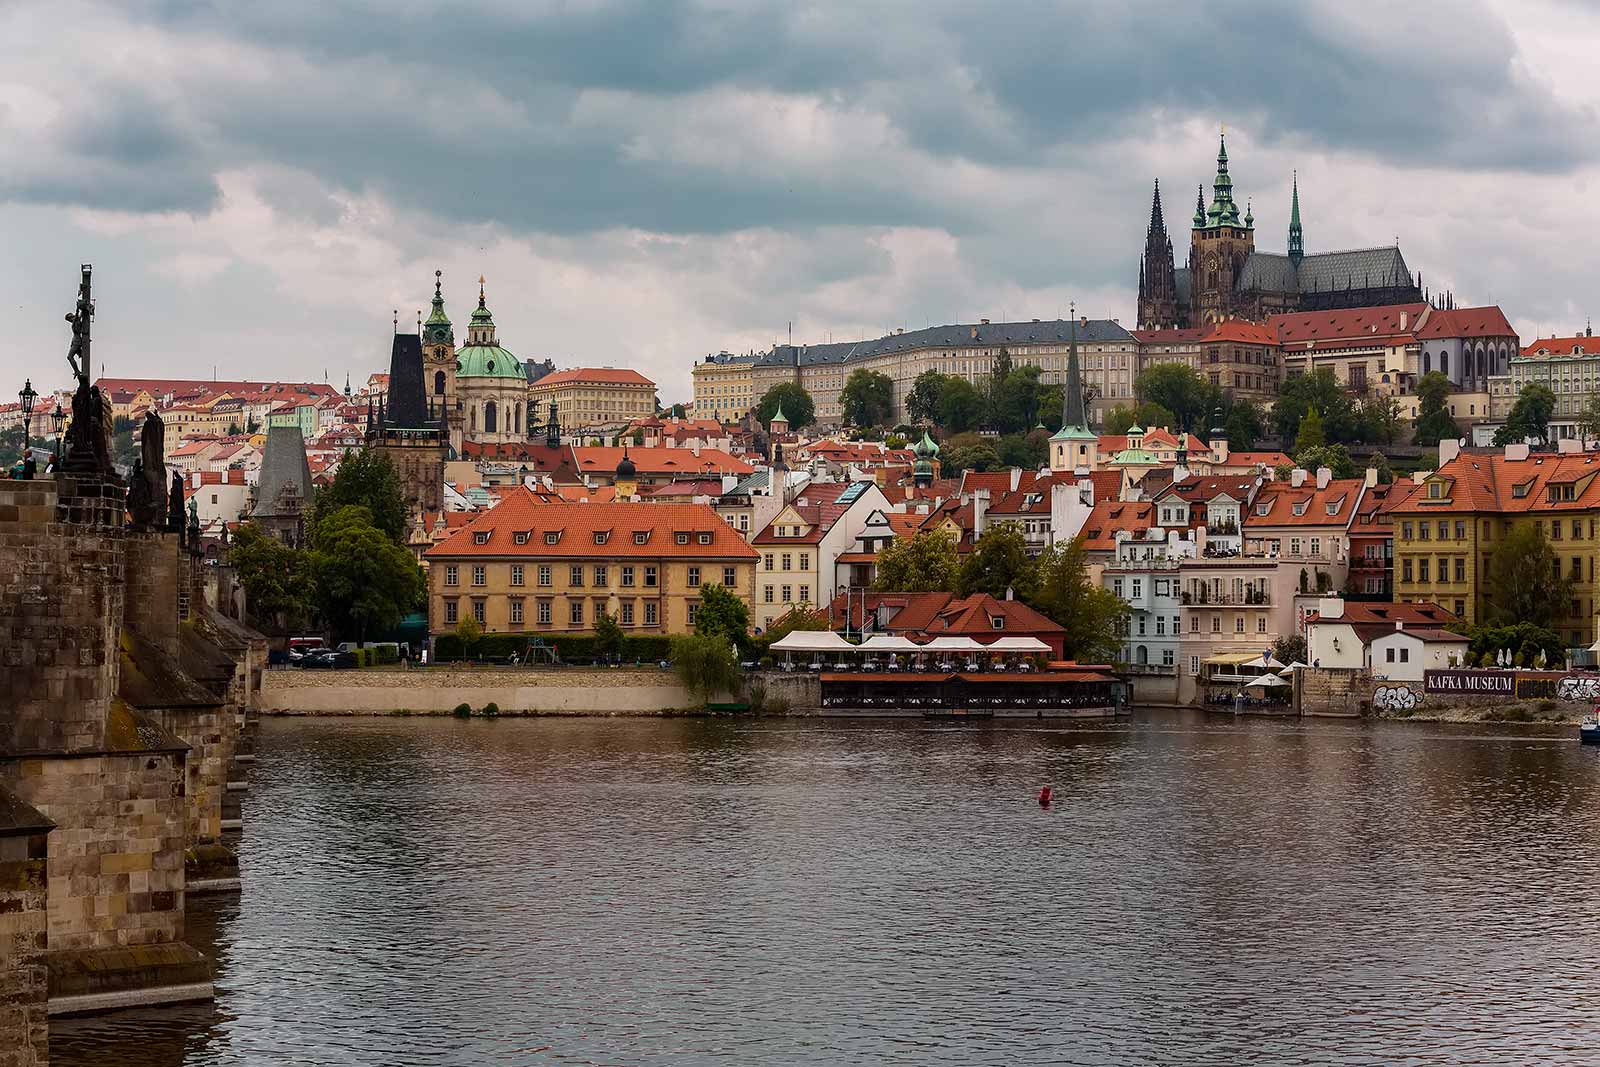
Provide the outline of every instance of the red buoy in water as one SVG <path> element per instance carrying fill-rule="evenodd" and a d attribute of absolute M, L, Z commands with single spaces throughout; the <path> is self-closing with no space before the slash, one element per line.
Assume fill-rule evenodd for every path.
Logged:
<path fill-rule="evenodd" d="M 1048 807 L 1051 803 L 1053 794 L 1050 786 L 1046 785 L 1039 790 L 1038 801 L 1041 807 Z"/>

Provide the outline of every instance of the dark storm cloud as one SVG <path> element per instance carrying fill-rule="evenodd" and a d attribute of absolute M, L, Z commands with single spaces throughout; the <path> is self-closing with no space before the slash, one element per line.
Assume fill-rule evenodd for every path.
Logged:
<path fill-rule="evenodd" d="M 733 9 L 665 0 L 578 4 L 496 3 L 470 11 L 433 3 L 316 4 L 295 1 L 266 4 L 159 3 L 101 11 L 171 49 L 164 97 L 146 91 L 138 64 L 98 71 L 93 51 L 78 53 L 90 75 L 66 95 L 61 121 L 21 135 L 37 164 L 0 183 L 9 197 L 132 209 L 207 211 L 216 198 L 211 175 L 233 166 L 271 164 L 307 170 L 332 187 L 381 190 L 406 209 L 564 234 L 621 225 L 679 234 L 821 224 L 934 225 L 962 233 L 984 212 L 946 197 L 939 181 L 898 172 L 928 161 L 968 160 L 1003 172 L 1053 156 L 1065 167 L 1095 168 L 1102 144 L 1189 118 L 1249 125 L 1256 139 L 1362 153 L 1392 164 L 1537 171 L 1566 170 L 1593 156 L 1594 120 L 1518 74 L 1505 26 L 1469 4 L 1408 16 L 1375 10 L 1373 33 L 1340 6 L 1251 2 L 1164 5 L 1117 3 L 750 5 Z M 694 128 L 717 93 L 815 96 L 821 122 L 881 114 L 886 135 L 807 154 L 776 160 L 758 112 L 746 127 Z M 181 59 L 231 47 L 273 67 L 267 75 Z M 585 107 L 596 91 L 613 95 L 613 110 L 598 122 Z M 697 132 L 693 153 L 673 142 Z"/>

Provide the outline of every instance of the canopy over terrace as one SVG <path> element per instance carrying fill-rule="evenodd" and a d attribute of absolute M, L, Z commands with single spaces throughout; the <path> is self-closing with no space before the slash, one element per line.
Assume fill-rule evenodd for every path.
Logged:
<path fill-rule="evenodd" d="M 1252 676 L 1243 672 L 1243 668 L 1249 665 L 1252 660 L 1260 659 L 1259 654 L 1246 652 L 1238 653 L 1219 653 L 1206 658 L 1202 665 L 1206 670 L 1203 681 L 1222 684 L 1242 683 L 1250 680 Z"/>
<path fill-rule="evenodd" d="M 967 652 L 984 651 L 986 647 L 970 637 L 940 636 L 933 639 L 925 645 L 919 647 L 924 651 Z"/>
<path fill-rule="evenodd" d="M 1021 636 L 1004 636 L 989 644 L 980 646 L 986 651 L 995 652 L 1030 653 L 1046 653 L 1051 651 L 1051 647 L 1045 642 L 1035 637 Z"/>
<path fill-rule="evenodd" d="M 857 651 L 859 647 L 845 640 L 841 635 L 833 631 L 793 631 L 771 645 L 773 651 L 794 652 L 826 652 Z"/>
<path fill-rule="evenodd" d="M 925 649 L 903 635 L 877 634 L 870 637 L 859 646 L 857 650 L 865 652 L 881 652 L 885 653 L 918 652 Z"/>

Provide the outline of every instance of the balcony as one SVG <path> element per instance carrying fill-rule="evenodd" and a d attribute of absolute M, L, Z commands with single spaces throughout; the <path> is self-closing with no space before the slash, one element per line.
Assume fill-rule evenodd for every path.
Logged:
<path fill-rule="evenodd" d="M 1269 591 L 1252 589 L 1239 596 L 1231 592 L 1218 593 L 1207 591 L 1199 594 L 1186 591 L 1181 594 L 1181 605 L 1188 607 L 1271 607 L 1271 597 Z"/>
<path fill-rule="evenodd" d="M 1136 560 L 1128 559 L 1116 559 L 1109 562 L 1103 567 L 1107 571 L 1130 572 L 1176 571 L 1184 559 L 1164 556 L 1157 558 Z"/>
<path fill-rule="evenodd" d="M 1172 676 L 1176 674 L 1177 670 L 1176 664 L 1171 665 L 1155 664 L 1127 664 L 1124 669 L 1127 674 L 1138 676 Z"/>

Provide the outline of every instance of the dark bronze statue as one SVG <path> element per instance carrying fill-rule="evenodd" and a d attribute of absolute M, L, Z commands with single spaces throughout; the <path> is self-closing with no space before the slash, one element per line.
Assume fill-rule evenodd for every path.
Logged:
<path fill-rule="evenodd" d="M 148 412 L 141 429 L 140 456 L 135 461 L 127 492 L 127 510 L 134 526 L 149 529 L 161 529 L 168 514 L 167 487 L 165 480 L 164 447 L 164 424 L 159 414 L 152 410 Z M 181 517 L 181 481 L 177 489 L 180 496 L 179 513 Z"/>
<path fill-rule="evenodd" d="M 94 308 L 91 292 L 91 264 L 81 266 L 81 278 L 78 298 L 74 312 L 65 317 L 72 326 L 72 338 L 67 358 L 78 383 L 71 404 L 72 416 L 67 435 L 63 468 L 69 472 L 108 475 L 114 474 L 110 451 L 112 421 L 110 405 L 97 386 L 91 384 L 91 326 Z"/>
<path fill-rule="evenodd" d="M 183 478 L 181 473 L 174 471 L 168 496 L 167 521 L 167 531 L 180 534 L 180 543 L 183 542 L 185 532 Z"/>

